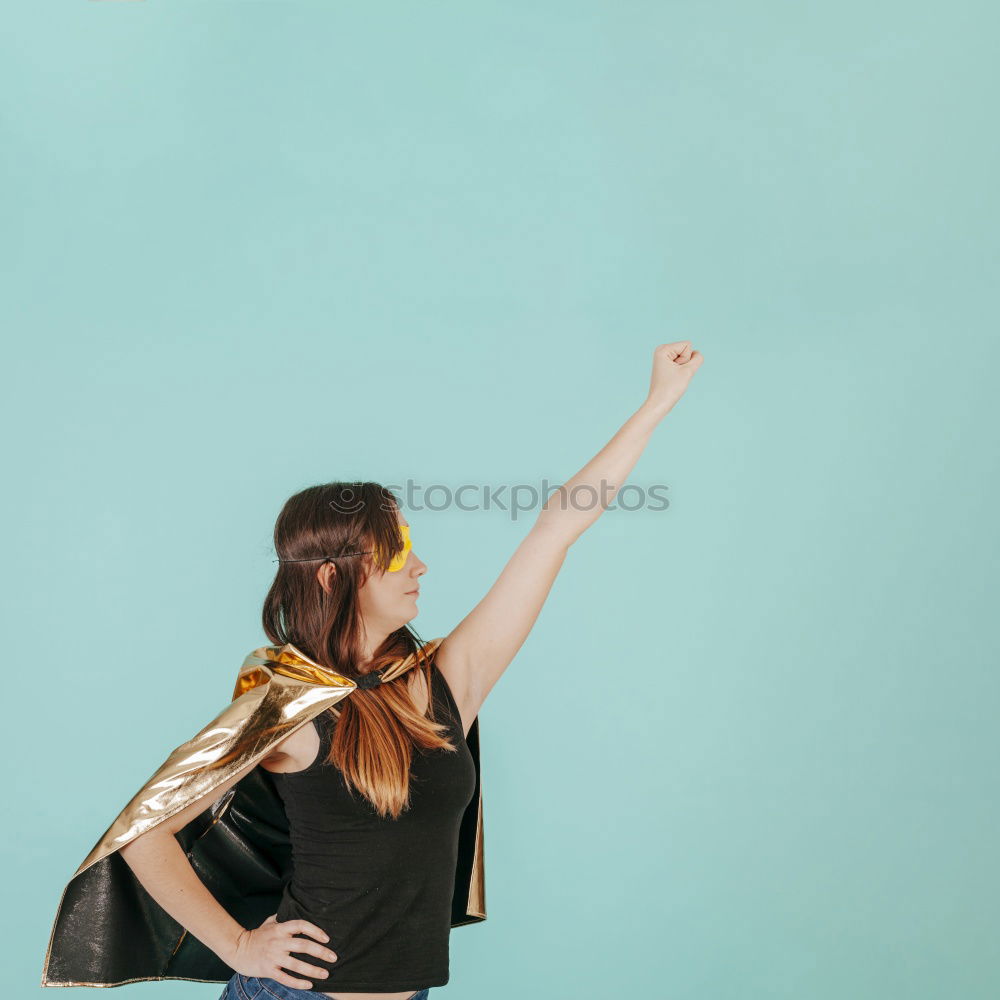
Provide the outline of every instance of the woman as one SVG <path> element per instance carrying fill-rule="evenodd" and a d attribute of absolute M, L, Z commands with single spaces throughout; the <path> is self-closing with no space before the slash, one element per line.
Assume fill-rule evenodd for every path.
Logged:
<path fill-rule="evenodd" d="M 376 484 L 327 484 L 302 491 L 286 502 L 274 530 L 279 569 L 263 609 L 264 630 L 273 643 L 291 644 L 313 662 L 357 679 L 357 692 L 291 733 L 259 765 L 271 774 L 287 812 L 295 867 L 277 912 L 255 928 L 241 927 L 203 884 L 172 837 L 253 769 L 246 768 L 161 826 L 129 842 L 120 852 L 152 897 L 235 971 L 220 1000 L 300 1000 L 320 994 L 335 1000 L 425 1000 L 431 987 L 448 983 L 448 945 L 458 823 L 473 796 L 475 776 L 465 739 L 484 701 L 529 634 L 569 548 L 610 503 L 638 459 L 658 423 L 679 400 L 704 357 L 686 341 L 656 347 L 648 397 L 608 444 L 546 503 L 530 531 L 485 597 L 447 637 L 423 648 L 407 625 L 416 615 L 420 578 L 428 569 L 409 545 L 409 524 L 389 492 Z M 383 683 L 381 669 L 406 657 L 422 664 Z"/>

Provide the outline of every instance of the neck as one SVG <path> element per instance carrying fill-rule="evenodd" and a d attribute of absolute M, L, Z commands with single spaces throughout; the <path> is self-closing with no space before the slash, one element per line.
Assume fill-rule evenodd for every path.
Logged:
<path fill-rule="evenodd" d="M 372 660 L 374 652 L 385 640 L 390 635 L 392 630 L 378 626 L 371 626 L 365 625 L 363 630 L 362 639 L 362 663 L 367 664 Z"/>

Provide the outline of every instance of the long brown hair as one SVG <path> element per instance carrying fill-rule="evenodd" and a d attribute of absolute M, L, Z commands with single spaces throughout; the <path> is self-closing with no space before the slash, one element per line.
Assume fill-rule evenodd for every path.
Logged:
<path fill-rule="evenodd" d="M 410 672 L 369 689 L 358 689 L 330 710 L 338 719 L 328 760 L 340 769 L 349 790 L 357 789 L 383 817 L 397 818 L 410 803 L 410 768 L 414 752 L 440 748 L 453 751 L 458 748 L 441 735 L 448 727 L 434 721 L 430 660 L 421 653 L 424 643 L 407 624 L 387 636 L 368 663 L 362 664 L 362 619 L 358 592 L 370 575 L 385 570 L 393 556 L 404 548 L 397 518 L 398 503 L 390 491 L 376 482 L 334 482 L 308 487 L 286 500 L 274 528 L 274 546 L 280 560 L 318 557 L 312 562 L 280 562 L 261 614 L 265 633 L 273 644 L 290 643 L 318 663 L 353 680 L 414 652 L 427 689 L 429 718 L 419 712 L 409 693 Z M 316 577 L 323 557 L 337 556 L 328 594 Z M 339 553 L 367 553 L 371 554 L 343 556 Z"/>

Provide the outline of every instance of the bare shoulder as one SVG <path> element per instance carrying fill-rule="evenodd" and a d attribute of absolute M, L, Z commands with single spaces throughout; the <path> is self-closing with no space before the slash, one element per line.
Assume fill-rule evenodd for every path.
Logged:
<path fill-rule="evenodd" d="M 298 727 L 295 731 L 275 745 L 271 753 L 260 762 L 260 766 L 271 772 L 285 773 L 303 770 L 314 761 L 319 750 L 320 740 L 316 726 L 311 722 Z"/>

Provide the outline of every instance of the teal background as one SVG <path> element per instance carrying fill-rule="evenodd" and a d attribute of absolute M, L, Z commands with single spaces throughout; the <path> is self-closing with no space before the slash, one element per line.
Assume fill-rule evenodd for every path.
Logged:
<path fill-rule="evenodd" d="M 688 394 L 658 428 L 629 482 L 669 485 L 667 511 L 609 511 L 573 546 L 535 629 L 482 710 L 488 921 L 452 932 L 451 982 L 433 997 L 885 1000 L 998 996 L 998 971 L 996 515 L 998 163 L 996 7 L 982 3 L 452 3 L 34 2 L 7 5 L 0 42 L 5 449 L 5 690 L 11 811 L 4 830 L 6 983 L 13 996 L 35 992 L 59 893 L 109 822 L 163 758 L 227 701 L 242 658 L 263 640 L 258 613 L 273 570 L 270 534 L 282 501 L 301 487 L 330 479 L 506 484 L 569 479 L 644 399 L 655 344 L 689 338 L 707 357 Z M 446 634 L 481 598 L 530 526 L 532 515 L 409 509 L 416 552 L 429 564 L 416 626 L 425 639 Z M 118 987 L 114 995 L 216 999 L 222 986 L 174 982 Z"/>

